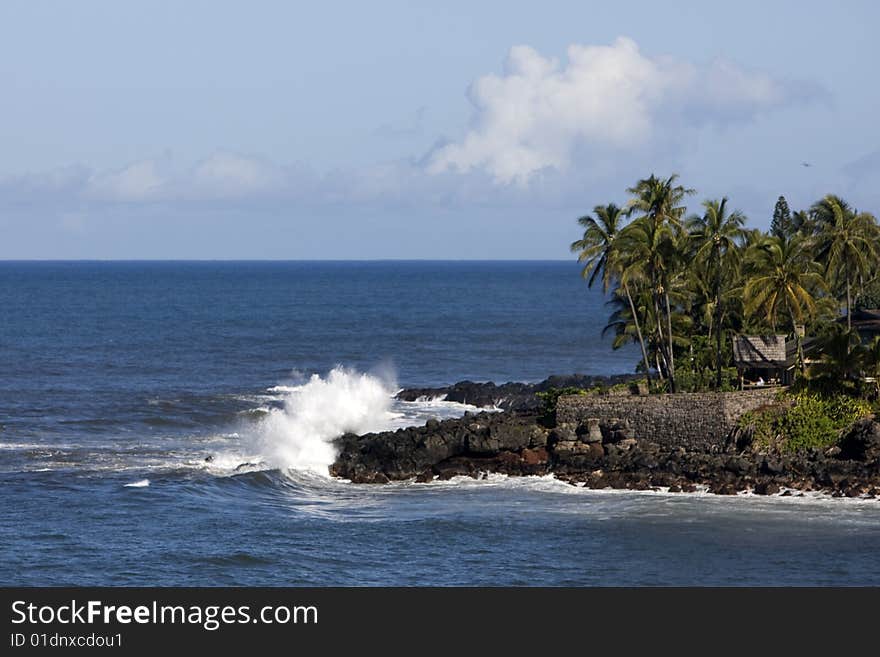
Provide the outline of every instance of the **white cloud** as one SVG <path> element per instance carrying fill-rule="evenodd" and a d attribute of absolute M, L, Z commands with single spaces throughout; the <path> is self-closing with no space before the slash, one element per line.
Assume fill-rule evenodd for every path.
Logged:
<path fill-rule="evenodd" d="M 587 189 L 620 192 L 637 177 L 653 170 L 686 172 L 688 146 L 701 143 L 707 131 L 699 128 L 748 121 L 763 112 L 818 95 L 806 85 L 776 80 L 766 73 L 747 70 L 722 59 L 703 67 L 675 57 L 646 57 L 632 40 L 620 37 L 610 45 L 570 45 L 565 63 L 545 57 L 529 46 L 512 47 L 501 74 L 481 77 L 472 84 L 469 94 L 475 108 L 473 124 L 460 140 L 438 144 L 421 160 L 385 162 L 359 168 L 343 167 L 322 173 L 303 166 L 275 163 L 262 157 L 220 150 L 192 164 L 175 163 L 170 155 L 144 159 L 115 170 L 96 170 L 80 165 L 45 172 L 0 178 L 0 206 L 37 204 L 79 211 L 117 203 L 223 207 L 364 205 L 406 207 L 559 206 L 581 202 Z M 421 131 L 424 108 L 418 109 L 411 123 Z M 408 134 L 387 128 L 387 136 Z"/>
<path fill-rule="evenodd" d="M 261 158 L 221 151 L 213 154 L 190 167 L 181 169 L 173 167 L 170 158 L 141 160 L 117 170 L 91 173 L 82 190 L 82 197 L 92 200 L 116 202 L 145 202 L 183 200 L 190 201 L 210 201 L 264 197 L 293 189 L 294 178 L 300 173 L 292 168 L 281 167 Z"/>
<path fill-rule="evenodd" d="M 277 166 L 261 159 L 225 152 L 217 153 L 197 164 L 191 173 L 191 180 L 194 191 L 200 195 L 216 198 L 238 197 L 280 190 L 285 184 L 285 173 Z"/>
<path fill-rule="evenodd" d="M 700 124 L 748 120 L 760 113 L 809 94 L 810 90 L 791 86 L 764 73 L 748 71 L 721 59 L 706 68 L 672 57 L 649 57 L 642 54 L 634 40 L 620 37 L 609 46 L 572 45 L 567 50 L 568 61 L 565 66 L 525 45 L 511 48 L 502 75 L 489 74 L 473 82 L 469 94 L 475 110 L 474 127 L 460 140 L 437 148 L 428 159 L 428 172 L 485 170 L 499 183 L 524 182 L 543 168 L 564 171 L 571 166 L 575 151 L 586 150 L 597 155 L 620 150 L 631 151 L 650 143 L 661 132 L 686 120 Z"/>
<path fill-rule="evenodd" d="M 168 181 L 160 171 L 158 162 L 150 159 L 137 162 L 118 170 L 94 175 L 90 179 L 87 184 L 86 195 L 97 199 L 115 201 L 142 201 L 154 199 L 160 197 Z"/>

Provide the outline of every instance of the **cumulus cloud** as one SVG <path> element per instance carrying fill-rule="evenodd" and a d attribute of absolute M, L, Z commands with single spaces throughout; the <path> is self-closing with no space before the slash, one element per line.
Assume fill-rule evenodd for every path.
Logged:
<path fill-rule="evenodd" d="M 121 169 L 97 174 L 91 177 L 87 184 L 86 195 L 99 199 L 115 201 L 142 201 L 158 198 L 167 184 L 167 179 L 160 171 L 160 166 L 156 160 L 143 160 L 127 166 Z"/>
<path fill-rule="evenodd" d="M 805 85 L 778 80 L 765 73 L 746 70 L 722 59 L 705 68 L 673 57 L 647 57 L 633 40 L 621 37 L 608 46 L 573 45 L 568 48 L 566 66 L 525 45 L 512 48 L 507 58 L 503 74 L 482 76 L 472 84 L 468 93 L 475 110 L 473 128 L 461 139 L 437 148 L 428 158 L 428 172 L 485 170 L 499 183 L 523 182 L 543 169 L 567 170 L 576 151 L 600 153 L 636 149 L 654 140 L 660 131 L 685 119 L 692 124 L 719 124 L 748 120 L 764 112 L 813 95 L 816 91 Z"/>
<path fill-rule="evenodd" d="M 187 168 L 175 168 L 170 158 L 140 160 L 117 170 L 91 172 L 84 180 L 80 177 L 81 187 L 79 193 L 85 200 L 129 203 L 175 201 L 212 201 L 259 198 L 288 193 L 297 187 L 296 183 L 305 174 L 301 169 L 280 166 L 262 158 L 243 155 L 221 150 Z"/>
<path fill-rule="evenodd" d="M 193 187 L 204 194 L 213 197 L 237 197 L 276 191 L 284 188 L 286 176 L 283 169 L 261 158 L 248 157 L 228 152 L 222 152 L 213 155 L 196 165 L 191 174 Z"/>
<path fill-rule="evenodd" d="M 703 67 L 679 58 L 646 56 L 632 39 L 620 38 L 609 45 L 573 45 L 568 48 L 566 62 L 546 57 L 527 45 L 511 48 L 502 73 L 478 78 L 468 91 L 475 110 L 472 125 L 460 139 L 438 141 L 423 158 L 317 172 L 306 166 L 279 164 L 259 156 L 220 150 L 192 164 L 175 163 L 170 155 L 140 160 L 113 170 L 96 170 L 83 166 L 60 168 L 48 172 L 0 178 L 0 205 L 52 205 L 77 211 L 103 205 L 176 203 L 184 205 L 212 204 L 225 206 L 290 203 L 313 206 L 346 204 L 413 207 L 561 205 L 583 199 L 585 179 L 593 188 L 622 189 L 647 170 L 682 171 L 683 142 L 700 140 L 701 126 L 721 126 L 750 121 L 763 112 L 822 95 L 807 84 L 776 79 L 767 73 L 748 70 L 722 59 Z M 402 138 L 423 130 L 426 110 L 423 106 L 398 127 L 384 126 L 376 133 L 385 138 Z"/>

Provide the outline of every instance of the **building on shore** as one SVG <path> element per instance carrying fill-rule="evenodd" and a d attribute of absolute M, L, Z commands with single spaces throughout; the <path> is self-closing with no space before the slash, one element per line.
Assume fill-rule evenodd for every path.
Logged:
<path fill-rule="evenodd" d="M 795 341 L 787 341 L 786 335 L 776 335 L 754 336 L 737 335 L 733 337 L 733 354 L 734 364 L 737 369 L 741 389 L 752 387 L 784 385 L 789 385 L 793 378 L 794 369 L 797 363 L 797 345 Z"/>
<path fill-rule="evenodd" d="M 859 309 L 853 311 L 850 318 L 853 330 L 858 332 L 863 344 L 871 342 L 876 336 L 880 336 L 880 309 Z M 847 321 L 844 317 L 842 321 Z"/>

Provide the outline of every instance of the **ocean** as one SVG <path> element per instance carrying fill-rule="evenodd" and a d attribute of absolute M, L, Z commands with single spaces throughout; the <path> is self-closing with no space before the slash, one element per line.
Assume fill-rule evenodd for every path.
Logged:
<path fill-rule="evenodd" d="M 454 417 L 474 408 L 438 399 L 399 403 L 391 398 L 400 387 L 438 386 L 466 379 L 478 381 L 538 381 L 552 374 L 632 372 L 638 355 L 632 347 L 614 351 L 602 333 L 609 311 L 600 290 L 587 290 L 574 262 L 386 262 L 0 262 L 0 584 L 38 586 L 87 585 L 741 585 L 880 584 L 880 502 L 811 496 L 798 498 L 585 490 L 548 477 L 463 479 L 425 484 L 356 485 L 327 477 L 335 435 L 420 424 L 432 417 Z"/>

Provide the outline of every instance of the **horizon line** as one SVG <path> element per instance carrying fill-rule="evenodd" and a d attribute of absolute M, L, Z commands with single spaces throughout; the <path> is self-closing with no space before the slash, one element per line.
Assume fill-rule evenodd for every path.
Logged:
<path fill-rule="evenodd" d="M 300 262 L 305 263 L 356 262 L 371 263 L 386 262 L 576 262 L 576 259 L 528 258 L 355 258 L 351 259 L 339 258 L 223 258 L 18 258 L 0 258 L 0 263 L 95 263 L 146 262 L 150 263 L 165 262 L 191 262 L 270 263 Z"/>

